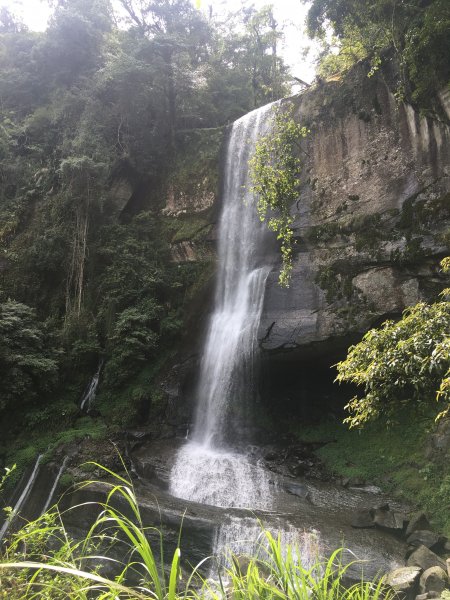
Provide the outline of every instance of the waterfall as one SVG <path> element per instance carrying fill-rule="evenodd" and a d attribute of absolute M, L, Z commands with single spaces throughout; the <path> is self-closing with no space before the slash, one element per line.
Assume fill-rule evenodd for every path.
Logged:
<path fill-rule="evenodd" d="M 27 499 L 30 493 L 37 476 L 39 470 L 39 466 L 43 455 L 39 455 L 34 465 L 33 469 L 27 482 L 24 488 L 11 513 L 7 518 L 0 530 L 0 543 L 8 530 L 11 524 L 15 518 L 18 514 L 22 506 Z"/>
<path fill-rule="evenodd" d="M 100 360 L 98 368 L 95 374 L 92 378 L 80 402 L 80 410 L 83 411 L 87 403 L 87 412 L 89 412 L 95 397 L 99 381 L 100 374 L 103 364 L 103 360 Z"/>
<path fill-rule="evenodd" d="M 254 385 L 253 371 L 257 332 L 263 303 L 265 283 L 270 267 L 264 263 L 264 241 L 267 236 L 266 226 L 261 223 L 257 215 L 249 178 L 248 163 L 258 138 L 266 129 L 273 105 L 269 105 L 250 113 L 234 123 L 230 137 L 226 156 L 223 207 L 219 225 L 219 241 L 218 246 L 219 264 L 213 313 L 205 345 L 199 380 L 197 408 L 192 439 L 207 447 L 221 447 L 235 424 L 234 417 L 246 403 Z"/>
<path fill-rule="evenodd" d="M 223 204 L 219 225 L 218 255 L 219 263 L 214 305 L 200 368 L 196 410 L 191 441 L 180 450 L 171 473 L 170 490 L 172 494 L 189 500 L 226 507 L 271 508 L 271 488 L 268 473 L 263 469 L 250 461 L 246 455 L 230 451 L 242 414 L 255 392 L 254 370 L 258 328 L 263 305 L 265 284 L 270 268 L 264 255 L 265 242 L 269 239 L 266 226 L 260 222 L 256 210 L 249 177 L 248 162 L 252 155 L 257 140 L 269 127 L 273 104 L 253 111 L 233 124 L 226 155 Z"/>

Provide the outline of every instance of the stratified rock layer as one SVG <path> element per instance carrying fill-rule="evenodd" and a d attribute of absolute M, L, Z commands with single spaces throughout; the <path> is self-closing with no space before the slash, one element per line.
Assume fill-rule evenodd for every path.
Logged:
<path fill-rule="evenodd" d="M 261 348 L 272 358 L 295 359 L 315 353 L 327 355 L 335 348 L 344 348 L 369 328 L 386 318 L 398 316 L 406 306 L 433 298 L 442 287 L 438 261 L 447 253 L 450 216 L 450 130 L 446 121 L 421 116 L 410 105 L 396 101 L 382 75 L 369 79 L 362 64 L 345 81 L 324 84 L 294 98 L 296 119 L 310 129 L 301 157 L 304 161 L 301 192 L 297 203 L 292 208 L 298 241 L 291 283 L 288 289 L 279 288 L 276 268 L 269 277 L 259 337 Z"/>

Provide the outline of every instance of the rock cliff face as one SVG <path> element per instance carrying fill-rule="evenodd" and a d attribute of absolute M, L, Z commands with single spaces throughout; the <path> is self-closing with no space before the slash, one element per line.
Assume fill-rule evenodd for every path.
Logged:
<path fill-rule="evenodd" d="M 445 116 L 446 94 L 441 95 L 443 120 L 422 116 L 409 105 L 396 100 L 383 76 L 368 78 L 363 65 L 359 65 L 345 81 L 326 83 L 293 98 L 297 119 L 311 130 L 304 146 L 303 184 L 298 202 L 292 207 L 298 244 L 291 284 L 288 289 L 279 288 L 276 269 L 269 276 L 259 338 L 263 353 L 270 362 L 300 360 L 312 354 L 325 356 L 345 348 L 369 328 L 390 317 L 397 317 L 406 306 L 434 297 L 442 285 L 438 260 L 448 253 L 450 213 L 450 130 Z"/>

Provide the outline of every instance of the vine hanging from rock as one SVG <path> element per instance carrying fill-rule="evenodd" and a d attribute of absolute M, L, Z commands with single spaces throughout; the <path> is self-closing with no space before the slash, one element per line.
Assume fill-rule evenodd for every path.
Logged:
<path fill-rule="evenodd" d="M 254 154 L 249 163 L 252 190 L 257 200 L 256 208 L 260 219 L 267 223 L 267 227 L 276 233 L 279 240 L 282 260 L 282 265 L 279 276 L 279 282 L 281 286 L 288 288 L 292 269 L 292 257 L 295 240 L 292 226 L 293 220 L 290 210 L 293 202 L 297 200 L 299 191 L 301 167 L 301 161 L 298 155 L 301 149 L 300 140 L 308 135 L 309 130 L 295 121 L 294 116 L 294 106 L 290 103 L 275 107 L 274 112 L 268 133 L 260 138 L 256 145 Z"/>

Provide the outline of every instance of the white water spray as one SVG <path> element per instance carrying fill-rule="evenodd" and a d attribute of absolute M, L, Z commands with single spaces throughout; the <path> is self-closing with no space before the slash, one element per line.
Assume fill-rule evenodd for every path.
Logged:
<path fill-rule="evenodd" d="M 273 523 L 263 531 L 260 522 L 253 517 L 241 518 L 231 516 L 225 522 L 221 524 L 216 533 L 213 546 L 213 554 L 219 557 L 223 564 L 229 566 L 229 552 L 238 557 L 247 556 L 264 560 L 270 555 L 266 533 L 270 533 L 275 540 L 280 537 L 282 548 L 290 547 L 293 559 L 300 562 L 304 568 L 309 569 L 316 563 L 322 554 L 321 542 L 319 532 L 315 530 L 306 531 L 298 529 L 284 522 Z"/>

